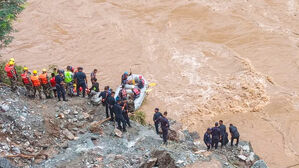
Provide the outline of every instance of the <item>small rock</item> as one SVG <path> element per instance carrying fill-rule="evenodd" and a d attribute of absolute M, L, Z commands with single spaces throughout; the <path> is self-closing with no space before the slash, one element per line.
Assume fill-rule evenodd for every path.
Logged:
<path fill-rule="evenodd" d="M 242 160 L 242 161 L 246 161 L 247 157 L 243 155 L 238 155 L 238 158 Z"/>
<path fill-rule="evenodd" d="M 57 116 L 61 119 L 64 119 L 65 117 L 63 113 L 61 113 Z"/>
<path fill-rule="evenodd" d="M 181 164 L 185 162 L 183 160 L 179 160 L 175 163 L 177 164 Z"/>
<path fill-rule="evenodd" d="M 78 114 L 78 111 L 74 111 L 73 114 L 76 115 Z"/>
<path fill-rule="evenodd" d="M 240 147 L 242 148 L 242 149 L 247 152 L 250 152 L 250 148 L 249 145 L 245 145 Z"/>
<path fill-rule="evenodd" d="M 8 105 L 4 104 L 3 103 L 0 107 L 1 111 L 6 112 L 10 109 Z"/>
<path fill-rule="evenodd" d="M 67 114 L 71 113 L 70 112 L 69 108 L 67 111 L 66 109 L 63 113 L 67 115 Z"/>
<path fill-rule="evenodd" d="M 117 137 L 122 137 L 122 132 L 118 129 L 117 130 L 115 127 L 114 132 Z"/>
<path fill-rule="evenodd" d="M 21 153 L 19 148 L 15 147 L 13 147 L 12 150 L 15 154 L 20 154 Z"/>
<path fill-rule="evenodd" d="M 64 129 L 62 133 L 70 140 L 73 140 L 75 137 L 74 136 L 69 130 L 65 129 L 65 131 Z"/>
<path fill-rule="evenodd" d="M 30 143 L 28 140 L 27 142 L 25 142 L 24 146 L 27 147 L 31 144 Z"/>
<path fill-rule="evenodd" d="M 251 167 L 252 168 L 268 168 L 267 164 L 262 160 L 259 160 L 255 162 Z"/>
<path fill-rule="evenodd" d="M 88 117 L 91 116 L 87 113 L 83 113 L 84 119 L 90 118 Z"/>

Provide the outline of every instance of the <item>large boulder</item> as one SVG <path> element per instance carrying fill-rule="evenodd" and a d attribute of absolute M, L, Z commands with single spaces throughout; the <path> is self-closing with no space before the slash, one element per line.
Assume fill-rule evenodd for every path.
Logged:
<path fill-rule="evenodd" d="M 251 167 L 252 168 L 268 168 L 267 164 L 262 160 L 259 160 L 255 162 Z"/>
<path fill-rule="evenodd" d="M 0 168 L 15 168 L 15 166 L 11 165 L 11 164 L 7 159 L 3 158 L 0 157 Z"/>
<path fill-rule="evenodd" d="M 155 150 L 151 152 L 151 158 L 149 159 L 145 162 L 141 164 L 140 168 L 151 168 L 155 167 L 162 168 L 178 168 L 178 166 L 176 166 L 175 161 L 167 151 L 163 150 Z"/>

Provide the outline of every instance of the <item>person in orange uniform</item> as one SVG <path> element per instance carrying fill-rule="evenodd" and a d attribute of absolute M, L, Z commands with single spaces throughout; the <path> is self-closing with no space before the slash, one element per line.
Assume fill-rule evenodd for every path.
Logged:
<path fill-rule="evenodd" d="M 37 70 L 34 70 L 33 72 L 33 76 L 31 76 L 31 80 L 33 85 L 34 97 L 35 99 L 36 93 L 38 91 L 40 99 L 42 99 L 41 90 L 41 85 L 40 80 L 37 74 Z"/>
<path fill-rule="evenodd" d="M 27 67 L 24 67 L 23 69 L 23 73 L 21 75 L 22 81 L 26 89 L 26 93 L 25 95 L 29 97 L 32 97 L 32 94 L 31 94 L 33 91 L 32 82 L 30 77 L 31 73 L 29 72 Z"/>
<path fill-rule="evenodd" d="M 14 91 L 17 89 L 16 85 L 17 79 L 17 75 L 14 64 L 14 61 L 9 61 L 9 62 L 7 65 L 6 63 L 5 70 L 7 74 L 8 79 L 9 78 L 11 85 L 11 86 L 12 91 Z"/>
<path fill-rule="evenodd" d="M 49 79 L 47 74 L 47 70 L 45 69 L 43 69 L 42 72 L 43 73 L 39 75 L 39 77 L 43 91 L 46 97 L 46 98 L 50 98 L 50 92 L 49 94 L 50 88 Z"/>

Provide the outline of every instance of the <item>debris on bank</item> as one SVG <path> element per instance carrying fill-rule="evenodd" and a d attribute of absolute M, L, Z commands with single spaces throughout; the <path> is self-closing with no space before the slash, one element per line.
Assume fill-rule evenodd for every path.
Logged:
<path fill-rule="evenodd" d="M 257 156 L 248 142 L 240 142 L 239 147 L 232 147 L 228 146 L 223 149 L 208 151 L 197 133 L 191 133 L 187 130 L 183 130 L 181 124 L 174 121 L 171 122 L 171 130 L 169 136 L 170 140 L 168 146 L 162 145 L 162 138 L 156 134 L 152 126 L 144 126 L 138 123 L 132 121 L 132 128 L 127 128 L 128 132 L 123 133 L 115 131 L 115 123 L 105 119 L 105 112 L 103 106 L 92 106 L 88 99 L 78 98 L 73 98 L 68 102 L 58 102 L 53 99 L 41 100 L 36 101 L 25 97 L 23 88 L 19 87 L 17 93 L 12 93 L 8 87 L 0 87 L 0 167 L 43 167 L 47 168 L 56 167 L 103 167 L 148 168 L 157 167 L 161 168 L 190 167 L 205 167 L 205 165 L 215 165 L 214 167 L 224 167 L 231 168 L 238 167 L 267 168 L 266 163 Z"/>

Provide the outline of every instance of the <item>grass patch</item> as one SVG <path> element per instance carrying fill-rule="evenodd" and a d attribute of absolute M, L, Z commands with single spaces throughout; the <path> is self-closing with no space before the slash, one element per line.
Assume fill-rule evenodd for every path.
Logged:
<path fill-rule="evenodd" d="M 145 113 L 142 111 L 137 111 L 133 114 L 135 115 L 130 116 L 130 119 L 139 123 L 143 125 L 146 125 L 145 117 L 146 117 Z"/>

